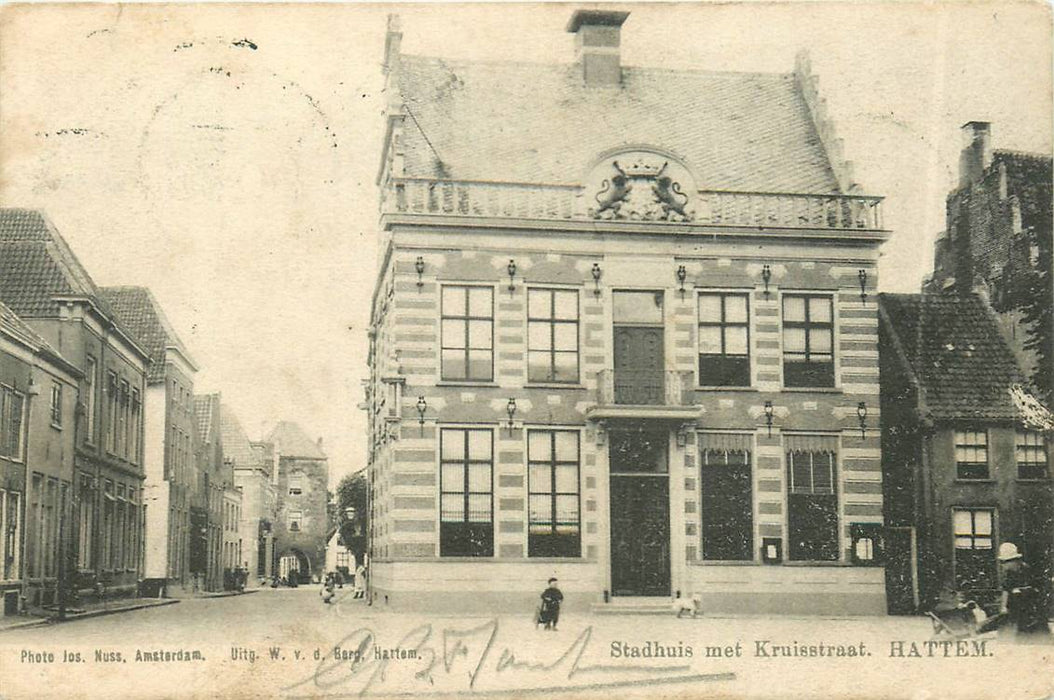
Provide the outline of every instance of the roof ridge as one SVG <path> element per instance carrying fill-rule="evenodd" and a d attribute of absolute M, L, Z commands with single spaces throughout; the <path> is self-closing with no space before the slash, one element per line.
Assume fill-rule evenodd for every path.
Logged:
<path fill-rule="evenodd" d="M 451 66 L 458 65 L 466 66 L 495 67 L 551 68 L 572 69 L 576 68 L 576 63 L 541 62 L 505 59 L 469 59 L 404 53 L 400 55 L 400 60 L 408 59 L 433 62 Z M 693 75 L 709 75 L 748 76 L 778 78 L 785 80 L 794 76 L 793 71 L 776 72 L 770 71 L 747 71 L 665 67 L 644 65 L 622 64 L 622 70 L 663 72 Z"/>

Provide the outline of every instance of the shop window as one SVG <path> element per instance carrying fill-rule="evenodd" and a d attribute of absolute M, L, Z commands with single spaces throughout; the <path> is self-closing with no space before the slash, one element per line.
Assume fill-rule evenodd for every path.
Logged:
<path fill-rule="evenodd" d="M 787 455 L 788 489 L 788 554 L 790 560 L 811 561 L 835 561 L 839 559 L 838 507 L 835 472 L 836 454 L 828 451 L 789 451 Z"/>
<path fill-rule="evenodd" d="M 706 560 L 751 560 L 753 556 L 753 534 L 751 454 L 746 450 L 705 449 L 701 451 L 700 465 L 701 503 L 701 557 Z"/>

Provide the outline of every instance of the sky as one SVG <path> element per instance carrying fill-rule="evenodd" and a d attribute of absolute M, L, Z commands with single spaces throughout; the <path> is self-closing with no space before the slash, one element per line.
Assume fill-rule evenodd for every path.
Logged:
<path fill-rule="evenodd" d="M 378 216 L 376 187 L 385 105 L 381 67 L 387 14 L 401 15 L 404 53 L 463 59 L 567 63 L 573 60 L 572 37 L 564 31 L 572 4 L 430 5 L 9 5 L 0 7 L 0 205 L 44 209 L 99 285 L 148 285 L 199 365 L 195 392 L 219 391 L 255 440 L 279 419 L 297 421 L 311 437 L 323 437 L 333 482 L 366 465 L 365 414 L 357 408 L 366 372 L 368 309 L 377 263 Z M 961 124 L 972 120 L 991 121 L 994 147 L 1050 154 L 1052 146 L 1050 9 L 1044 3 L 782 3 L 619 5 L 631 13 L 622 31 L 623 62 L 627 65 L 787 73 L 799 49 L 809 50 L 819 87 L 865 193 L 884 196 L 883 217 L 892 234 L 879 265 L 880 290 L 912 292 L 932 266 L 932 241 L 944 224 L 944 196 L 956 183 Z"/>

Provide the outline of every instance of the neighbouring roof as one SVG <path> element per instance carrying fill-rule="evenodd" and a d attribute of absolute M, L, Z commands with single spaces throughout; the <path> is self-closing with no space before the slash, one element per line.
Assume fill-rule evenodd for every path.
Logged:
<path fill-rule="evenodd" d="M 839 192 L 838 184 L 794 74 L 766 74 L 623 67 L 623 85 L 615 88 L 586 87 L 576 65 L 465 62 L 403 55 L 397 71 L 398 88 L 408 112 L 403 137 L 405 176 L 546 183 L 575 183 L 602 153 L 620 146 L 650 145 L 679 154 L 693 171 L 699 188 L 775 192 L 822 193 Z"/>
<path fill-rule="evenodd" d="M 221 430 L 225 459 L 233 460 L 234 469 L 254 468 L 259 464 L 259 460 L 242 425 L 233 411 L 228 405 L 223 405 L 220 409 Z"/>
<path fill-rule="evenodd" d="M 65 371 L 70 372 L 79 377 L 81 373 L 40 335 L 0 300 L 0 332 L 27 347 L 33 352 L 60 365 Z"/>
<path fill-rule="evenodd" d="M 288 421 L 280 421 L 264 440 L 274 444 L 275 450 L 280 457 L 286 457 L 324 460 L 328 459 L 318 444 L 308 436 L 297 423 Z"/>
<path fill-rule="evenodd" d="M 972 420 L 1019 421 L 1022 415 L 1011 394 L 1012 389 L 1022 382 L 1022 375 L 1013 356 L 984 300 L 975 295 L 965 296 L 926 294 L 881 294 L 879 298 L 883 319 L 892 335 L 892 347 L 883 348 L 883 352 L 895 352 L 917 382 L 920 390 L 920 410 L 934 420 Z"/>
<path fill-rule="evenodd" d="M 20 208 L 0 208 L 0 298 L 16 313 L 24 317 L 50 316 L 57 313 L 58 306 L 54 296 L 85 296 L 92 300 L 105 314 L 110 315 L 111 311 L 99 294 L 99 289 L 58 231 L 40 211 Z"/>
<path fill-rule="evenodd" d="M 216 412 L 220 412 L 221 422 L 223 415 L 220 405 L 220 394 L 193 395 L 192 402 L 198 435 L 202 443 L 209 444 L 213 443 L 216 437 L 213 433 Z M 227 452 L 226 441 L 223 441 L 225 457 Z"/>
<path fill-rule="evenodd" d="M 147 381 L 151 383 L 163 382 L 165 378 L 166 349 L 174 348 L 194 367 L 195 363 L 151 292 L 148 288 L 137 286 L 100 287 L 100 293 L 109 305 L 117 318 L 147 352 L 150 358 L 150 364 L 147 374 Z"/>

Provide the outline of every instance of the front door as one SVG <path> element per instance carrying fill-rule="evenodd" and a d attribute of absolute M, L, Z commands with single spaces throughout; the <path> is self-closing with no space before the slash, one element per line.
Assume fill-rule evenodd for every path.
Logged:
<path fill-rule="evenodd" d="M 669 483 L 666 456 L 667 431 L 612 431 L 609 435 L 611 562 L 612 593 L 617 596 L 669 596 L 671 588 L 670 558 Z"/>

